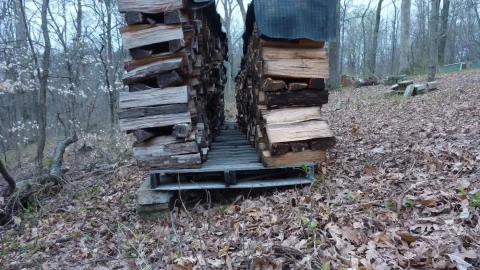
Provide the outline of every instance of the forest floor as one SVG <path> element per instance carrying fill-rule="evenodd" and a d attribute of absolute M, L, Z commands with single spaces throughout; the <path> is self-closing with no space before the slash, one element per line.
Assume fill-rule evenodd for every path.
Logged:
<path fill-rule="evenodd" d="M 317 180 L 311 187 L 258 191 L 240 191 L 230 194 L 212 191 L 207 197 L 206 192 L 185 194 L 175 210 L 162 221 L 149 222 L 137 221 L 135 192 L 147 173 L 135 167 L 125 138 L 97 144 L 74 163 L 71 150 L 65 164 L 71 167 L 63 187 L 45 187 L 32 201 L 25 203 L 26 209 L 0 230 L 1 242 L 0 269 L 7 269 L 264 269 L 480 269 L 480 101 L 480 70 L 438 76 L 440 90 L 412 98 L 388 97 L 382 95 L 387 86 L 375 86 L 355 89 L 349 88 L 331 92 L 330 103 L 324 110 L 338 140 L 336 147 L 328 153 L 328 163 L 319 164 Z M 0 204 L 5 204 L 7 198 L 0 198 Z M 14 172 L 18 179 L 22 173 Z"/>

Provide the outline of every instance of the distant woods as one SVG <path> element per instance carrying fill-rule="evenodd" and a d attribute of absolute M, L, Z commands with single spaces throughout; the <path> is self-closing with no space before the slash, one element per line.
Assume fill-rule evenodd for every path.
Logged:
<path fill-rule="evenodd" d="M 480 19 L 479 15 L 480 0 L 372 0 L 359 2 L 351 0 L 340 0 L 340 14 L 341 34 L 339 39 L 341 50 L 339 73 L 343 74 L 382 77 L 399 74 L 429 74 L 430 80 L 438 66 L 458 62 L 480 59 Z"/>

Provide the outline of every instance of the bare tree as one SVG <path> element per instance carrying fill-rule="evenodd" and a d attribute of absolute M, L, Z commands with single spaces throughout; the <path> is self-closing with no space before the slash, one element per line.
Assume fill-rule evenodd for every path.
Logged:
<path fill-rule="evenodd" d="M 330 77 L 328 81 L 328 88 L 333 89 L 340 87 L 340 73 L 339 75 L 340 69 L 339 70 L 340 60 L 339 56 L 340 52 L 340 0 L 336 0 L 337 4 L 336 10 L 337 14 L 336 27 L 336 42 L 329 42 L 329 59 Z"/>
<path fill-rule="evenodd" d="M 441 15 L 440 33 L 438 34 L 440 35 L 439 40 L 439 65 L 443 65 L 445 61 L 445 51 L 447 38 L 448 24 L 450 4 L 450 0 L 443 0 L 443 5 Z"/>
<path fill-rule="evenodd" d="M 430 17 L 429 30 L 429 38 L 430 42 L 429 55 L 429 70 L 428 81 L 434 81 L 436 73 L 438 62 L 438 21 L 440 5 L 440 0 L 432 0 L 432 4 Z"/>
<path fill-rule="evenodd" d="M 408 58 L 409 47 L 410 39 L 410 22 L 411 4 L 411 0 L 402 0 L 401 7 L 401 33 L 400 56 L 400 70 L 399 68 L 400 73 L 406 73 L 409 67 Z"/>
<path fill-rule="evenodd" d="M 373 35 L 372 47 L 369 56 L 367 63 L 367 69 L 369 73 L 369 75 L 375 75 L 376 58 L 377 56 L 378 40 L 379 30 L 381 17 L 381 13 L 383 0 L 379 0 L 378 3 L 376 13 L 375 25 Z"/>
<path fill-rule="evenodd" d="M 240 9 L 241 14 L 243 19 L 243 22 L 246 23 L 246 10 L 244 6 L 243 0 L 237 0 L 238 5 Z"/>
<path fill-rule="evenodd" d="M 43 0 L 41 8 L 41 29 L 43 36 L 44 46 L 44 50 L 41 69 L 40 67 L 33 43 L 31 34 L 28 30 L 25 9 L 21 3 L 22 16 L 25 23 L 27 35 L 26 35 L 34 60 L 37 79 L 40 83 L 38 94 L 39 96 L 39 114 L 38 129 L 36 161 L 36 172 L 38 176 L 42 173 L 44 152 L 46 138 L 47 110 L 46 106 L 47 98 L 46 96 L 48 84 L 48 80 L 50 68 L 50 61 L 51 45 L 49 33 L 47 17 L 49 2 L 49 0 Z"/>

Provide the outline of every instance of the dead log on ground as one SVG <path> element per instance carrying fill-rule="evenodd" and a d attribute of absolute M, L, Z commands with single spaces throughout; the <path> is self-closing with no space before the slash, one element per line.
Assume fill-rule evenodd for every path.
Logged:
<path fill-rule="evenodd" d="M 9 197 L 14 192 L 16 187 L 16 183 L 14 179 L 9 174 L 1 160 L 0 161 L 0 173 L 8 184 L 9 188 L 8 189 L 4 191 L 3 196 L 5 197 Z"/>

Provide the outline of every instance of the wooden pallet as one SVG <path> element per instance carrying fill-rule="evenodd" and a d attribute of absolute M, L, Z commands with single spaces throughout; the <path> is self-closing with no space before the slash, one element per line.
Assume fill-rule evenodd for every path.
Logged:
<path fill-rule="evenodd" d="M 246 134 L 241 131 L 236 123 L 229 122 L 223 126 L 220 134 L 211 145 L 211 149 L 208 155 L 208 159 L 199 169 L 159 170 L 154 170 L 150 172 L 150 177 L 152 190 L 163 191 L 207 189 L 217 189 L 234 188 L 238 189 L 247 188 L 256 188 L 282 186 L 305 185 L 312 183 L 313 179 L 314 165 L 313 163 L 274 167 L 266 167 L 261 163 L 259 154 L 246 138 Z"/>

